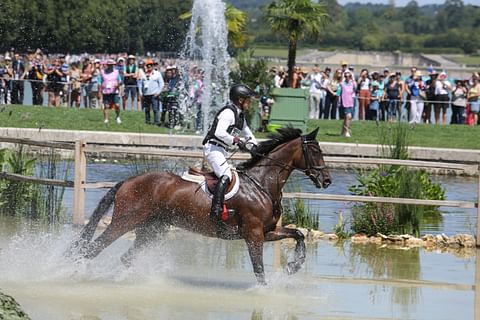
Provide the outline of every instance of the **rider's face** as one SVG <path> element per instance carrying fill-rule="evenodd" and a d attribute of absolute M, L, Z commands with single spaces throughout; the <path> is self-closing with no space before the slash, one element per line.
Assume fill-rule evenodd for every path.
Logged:
<path fill-rule="evenodd" d="M 249 96 L 248 98 L 244 98 L 243 100 L 240 100 L 241 106 L 243 110 L 247 110 L 251 105 L 252 100 Z"/>

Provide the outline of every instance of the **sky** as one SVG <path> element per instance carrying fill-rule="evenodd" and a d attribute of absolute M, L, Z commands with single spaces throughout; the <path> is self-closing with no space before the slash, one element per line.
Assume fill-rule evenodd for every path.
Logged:
<path fill-rule="evenodd" d="M 387 4 L 390 2 L 387 0 L 337 0 L 337 2 L 341 5 L 343 5 L 350 2 L 369 3 L 382 4 Z M 444 3 L 444 0 L 417 0 L 418 5 L 421 6 L 431 4 L 435 4 Z M 411 0 L 395 0 L 396 7 L 397 6 L 405 6 Z M 480 0 L 463 0 L 464 4 L 473 4 L 480 5 Z"/>

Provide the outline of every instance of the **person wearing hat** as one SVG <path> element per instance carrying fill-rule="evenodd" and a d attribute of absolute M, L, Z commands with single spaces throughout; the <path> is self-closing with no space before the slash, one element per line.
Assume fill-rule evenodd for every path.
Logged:
<path fill-rule="evenodd" d="M 162 110 L 162 105 L 160 100 L 160 96 L 163 90 L 164 86 L 164 82 L 162 74 L 158 71 L 154 69 L 154 63 L 152 59 L 148 59 L 144 62 L 145 66 L 145 71 L 142 76 L 141 80 L 142 104 L 145 114 L 145 124 L 151 124 L 151 117 L 150 110 L 154 111 L 153 112 L 154 118 L 154 125 L 160 126 L 159 114 Z"/>
<path fill-rule="evenodd" d="M 61 61 L 56 57 L 53 64 L 48 67 L 45 72 L 47 76 L 46 80 L 47 80 L 48 101 L 48 105 L 56 107 L 60 106 L 60 98 L 61 100 L 60 93 L 63 88 L 62 81 L 63 73 L 61 70 Z"/>
<path fill-rule="evenodd" d="M 422 80 L 422 76 L 421 72 L 415 69 L 415 73 L 407 80 L 405 89 L 409 98 L 409 108 L 410 106 L 409 115 L 409 124 L 417 124 L 421 123 L 423 113 L 424 105 L 424 101 L 426 98 L 425 91 L 425 87 Z"/>
<path fill-rule="evenodd" d="M 237 145 L 242 149 L 246 149 L 246 143 L 250 147 L 250 151 L 255 154 L 257 142 L 245 119 L 245 112 L 252 106 L 252 98 L 256 95 L 254 91 L 247 86 L 242 84 L 235 84 L 230 88 L 229 97 L 231 102 L 218 111 L 202 143 L 203 145 L 204 157 L 213 170 L 218 179 L 214 192 L 210 214 L 210 219 L 222 225 L 221 215 L 224 205 L 224 200 L 225 192 L 232 179 L 231 167 L 227 161 L 227 148 Z M 241 139 L 242 134 L 246 140 Z"/>
<path fill-rule="evenodd" d="M 312 73 L 308 75 L 308 82 L 310 83 L 309 96 L 309 119 L 317 119 L 319 118 L 322 99 L 323 97 L 322 95 L 324 91 L 322 89 L 322 79 L 323 77 L 320 71 L 318 64 L 315 64 L 312 69 Z"/>
<path fill-rule="evenodd" d="M 397 78 L 397 74 L 391 73 L 388 82 L 385 87 L 383 98 L 388 103 L 387 108 L 387 120 L 390 122 L 395 122 L 397 114 L 399 110 L 399 104 L 401 97 L 401 85 Z"/>
<path fill-rule="evenodd" d="M 435 123 L 438 124 L 443 123 L 445 126 L 447 123 L 447 111 L 450 105 L 450 101 L 449 92 L 451 91 L 452 87 L 450 83 L 446 78 L 447 76 L 445 72 L 441 72 L 438 76 L 437 80 L 435 84 L 435 106 L 434 104 Z M 440 122 L 440 113 L 442 113 L 442 119 Z"/>
<path fill-rule="evenodd" d="M 101 97 L 102 101 L 104 119 L 104 123 L 109 123 L 108 110 L 110 109 L 114 109 L 116 114 L 116 122 L 121 125 L 120 112 L 120 106 L 119 87 L 122 81 L 119 70 L 115 66 L 115 60 L 111 59 L 107 59 L 107 64 L 105 69 L 100 71 L 100 75 L 98 79 L 98 83 L 101 89 L 99 92 L 99 100 Z"/>
<path fill-rule="evenodd" d="M 127 58 L 127 65 L 125 66 L 124 79 L 124 95 L 122 96 L 123 108 L 125 111 L 128 104 L 129 97 L 131 97 L 131 109 L 134 110 L 136 109 L 137 97 L 137 93 L 138 87 L 137 89 L 138 69 L 136 63 L 136 59 L 134 55 L 129 55 Z"/>
<path fill-rule="evenodd" d="M 11 104 L 23 104 L 24 96 L 24 81 L 27 74 L 25 64 L 23 58 L 19 53 L 15 53 L 13 61 L 12 60 L 13 80 L 11 86 Z"/>

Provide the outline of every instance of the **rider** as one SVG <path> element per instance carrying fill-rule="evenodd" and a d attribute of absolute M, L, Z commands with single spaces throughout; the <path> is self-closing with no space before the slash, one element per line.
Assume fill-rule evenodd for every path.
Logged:
<path fill-rule="evenodd" d="M 254 152 L 257 142 L 244 117 L 244 113 L 251 105 L 251 98 L 255 96 L 255 92 L 245 85 L 239 84 L 235 84 L 230 89 L 229 96 L 231 103 L 228 104 L 217 113 L 211 126 L 206 136 L 203 141 L 205 158 L 212 168 L 215 174 L 219 179 L 215 187 L 210 215 L 210 218 L 215 221 L 220 221 L 220 215 L 223 209 L 224 198 L 226 189 L 232 178 L 231 168 L 226 159 L 226 148 L 233 145 L 238 145 L 241 149 L 245 149 L 245 140 L 240 139 L 241 132 L 250 146 L 250 151 Z"/>

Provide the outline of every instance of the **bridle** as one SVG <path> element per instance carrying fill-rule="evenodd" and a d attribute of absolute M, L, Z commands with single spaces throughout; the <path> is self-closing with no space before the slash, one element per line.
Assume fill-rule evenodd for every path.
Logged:
<path fill-rule="evenodd" d="M 318 171 L 316 170 L 320 171 L 326 168 L 326 166 L 325 165 L 319 166 L 315 166 L 312 161 L 311 157 L 309 155 L 309 150 L 308 145 L 313 143 L 317 145 L 319 143 L 315 140 L 307 140 L 307 136 L 302 136 L 302 150 L 306 167 L 306 169 L 301 169 L 295 168 L 305 173 L 306 175 L 312 179 L 317 179 L 318 177 L 318 173 L 316 176 L 313 172 Z"/>

